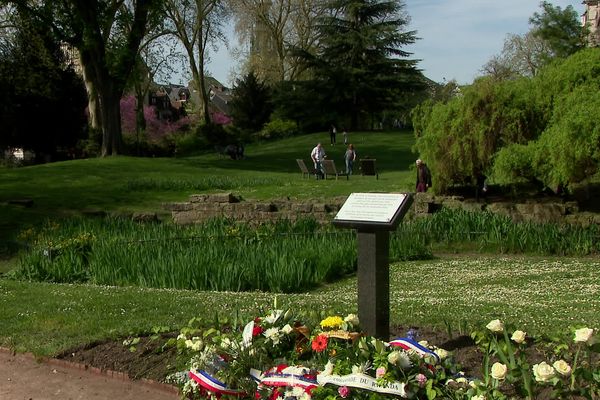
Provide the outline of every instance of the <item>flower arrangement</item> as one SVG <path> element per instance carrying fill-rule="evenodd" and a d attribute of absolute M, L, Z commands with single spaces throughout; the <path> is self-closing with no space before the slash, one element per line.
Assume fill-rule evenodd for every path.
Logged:
<path fill-rule="evenodd" d="M 467 393 L 473 399 L 508 399 L 506 392 L 516 391 L 519 398 L 534 399 L 541 394 L 555 398 L 597 398 L 600 394 L 600 346 L 596 342 L 595 329 L 580 328 L 573 331 L 573 342 L 569 344 L 562 343 L 560 339 L 544 338 L 538 343 L 547 343 L 548 354 L 542 355 L 548 359 L 530 365 L 532 339 L 527 338 L 527 333 L 506 325 L 499 320 L 494 320 L 486 325 L 486 329 L 474 332 L 472 336 L 484 354 L 483 371 L 483 379 L 473 382 Z M 491 360 L 496 361 L 489 367 Z"/>
<path fill-rule="evenodd" d="M 352 313 L 346 316 L 332 315 L 323 319 L 312 328 L 288 311 L 276 310 L 264 316 L 255 318 L 238 331 L 210 329 L 200 336 L 197 330 L 187 330 L 178 337 L 178 345 L 189 358 L 189 380 L 185 383 L 182 393 L 189 398 L 203 398 L 229 396 L 240 398 L 301 400 L 316 399 L 381 399 L 393 397 L 413 398 L 417 396 L 430 396 L 445 389 L 443 383 L 448 375 L 455 373 L 448 352 L 425 343 L 418 343 L 410 338 L 400 338 L 388 343 L 361 333 L 358 317 Z"/>
<path fill-rule="evenodd" d="M 351 314 L 344 317 L 332 315 L 311 326 L 287 311 L 276 310 L 254 319 L 240 329 L 211 329 L 201 332 L 195 329 L 184 330 L 176 340 L 188 359 L 189 374 L 181 392 L 189 399 L 206 398 L 245 398 L 277 400 L 307 400 L 416 398 L 421 399 L 498 399 L 519 398 L 534 399 L 540 393 L 558 398 L 598 398 L 600 391 L 600 364 L 595 330 L 587 328 L 575 329 L 573 347 L 553 342 L 547 359 L 533 364 L 528 359 L 528 348 L 532 343 L 526 332 L 506 325 L 499 320 L 492 321 L 484 328 L 471 335 L 484 354 L 481 379 L 466 377 L 455 362 L 452 353 L 423 341 L 417 342 L 410 332 L 407 337 L 386 342 L 361 333 L 358 318 Z"/>

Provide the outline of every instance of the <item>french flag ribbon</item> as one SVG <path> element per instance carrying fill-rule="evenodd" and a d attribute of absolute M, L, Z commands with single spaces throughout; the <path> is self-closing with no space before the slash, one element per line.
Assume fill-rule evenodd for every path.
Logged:
<path fill-rule="evenodd" d="M 246 394 L 242 390 L 230 389 L 222 382 L 213 377 L 205 371 L 199 370 L 189 371 L 189 377 L 199 384 L 203 388 L 208 391 L 214 393 L 218 395 L 223 395 L 242 396 Z"/>
<path fill-rule="evenodd" d="M 440 358 L 436 353 L 422 345 L 411 339 L 407 338 L 398 338 L 389 342 L 389 346 L 400 347 L 405 350 L 413 350 L 423 358 L 426 356 L 432 356 L 436 360 L 436 364 L 440 362 Z"/>
<path fill-rule="evenodd" d="M 306 375 L 301 375 L 286 373 L 269 372 L 259 375 L 261 373 L 256 370 L 251 370 L 251 375 L 256 381 L 265 386 L 278 387 L 286 386 L 303 388 L 305 391 L 309 391 L 318 386 L 316 377 L 310 377 Z"/>

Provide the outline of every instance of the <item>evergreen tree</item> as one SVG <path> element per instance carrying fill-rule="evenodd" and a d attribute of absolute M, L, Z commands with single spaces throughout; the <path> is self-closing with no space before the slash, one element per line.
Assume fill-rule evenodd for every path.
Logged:
<path fill-rule="evenodd" d="M 303 59 L 311 69 L 315 77 L 312 83 L 314 93 L 318 93 L 317 97 L 309 101 L 318 101 L 321 109 L 332 116 L 350 123 L 350 129 L 358 129 L 361 116 L 374 115 L 393 109 L 406 94 L 421 90 L 425 87 L 422 75 L 416 67 L 416 61 L 406 59 L 411 54 L 402 49 L 416 40 L 416 31 L 406 31 L 408 18 L 404 11 L 404 2 L 389 0 L 334 0 L 329 3 L 330 12 L 319 20 L 318 27 L 320 35 L 320 41 L 318 49 L 315 53 L 299 52 L 299 56 Z"/>
<path fill-rule="evenodd" d="M 262 129 L 263 125 L 268 121 L 272 111 L 271 96 L 271 91 L 267 85 L 259 81 L 254 72 L 250 72 L 240 80 L 238 80 L 236 85 L 233 90 L 233 98 L 230 103 L 231 111 L 231 115 L 235 126 L 241 129 L 256 132 Z"/>

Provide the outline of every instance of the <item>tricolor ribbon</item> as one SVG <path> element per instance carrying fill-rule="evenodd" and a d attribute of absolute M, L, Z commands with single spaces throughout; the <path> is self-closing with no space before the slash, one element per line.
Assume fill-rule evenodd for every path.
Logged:
<path fill-rule="evenodd" d="M 316 378 L 310 375 L 305 374 L 303 375 L 280 372 L 272 372 L 268 371 L 261 375 L 259 371 L 252 369 L 250 374 L 256 381 L 265 386 L 276 387 L 300 387 L 307 391 L 309 391 L 318 386 Z"/>
<path fill-rule="evenodd" d="M 226 386 L 226 384 L 213 377 L 205 371 L 201 370 L 196 370 L 194 371 L 189 371 L 189 377 L 199 384 L 203 388 L 208 391 L 214 393 L 219 396 L 224 395 L 241 396 L 245 395 L 244 391 L 235 389 L 231 389 Z"/>
<path fill-rule="evenodd" d="M 415 341 L 411 339 L 407 338 L 398 338 L 389 342 L 389 346 L 399 347 L 407 351 L 412 350 L 419 354 L 423 359 L 427 356 L 432 356 L 436 360 L 436 364 L 440 362 L 439 356 L 434 352 L 426 347 L 421 345 Z"/>

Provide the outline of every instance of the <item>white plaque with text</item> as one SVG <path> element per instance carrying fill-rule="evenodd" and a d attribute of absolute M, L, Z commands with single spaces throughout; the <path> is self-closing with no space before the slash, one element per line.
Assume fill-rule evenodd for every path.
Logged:
<path fill-rule="evenodd" d="M 364 222 L 370 222 L 389 223 L 392 219 L 406 198 L 406 194 L 374 193 L 352 193 L 343 205 L 335 217 L 335 220 L 344 220 Z"/>

